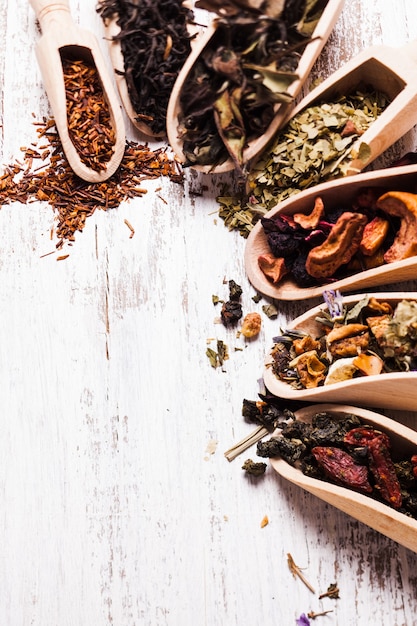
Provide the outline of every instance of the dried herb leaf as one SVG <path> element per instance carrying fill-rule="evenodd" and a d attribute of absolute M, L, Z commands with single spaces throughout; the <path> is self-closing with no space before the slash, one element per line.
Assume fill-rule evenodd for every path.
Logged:
<path fill-rule="evenodd" d="M 277 317 L 278 315 L 278 311 L 277 307 L 273 304 L 272 303 L 267 305 L 263 305 L 262 308 L 263 312 L 267 315 L 268 318 L 273 319 Z"/>

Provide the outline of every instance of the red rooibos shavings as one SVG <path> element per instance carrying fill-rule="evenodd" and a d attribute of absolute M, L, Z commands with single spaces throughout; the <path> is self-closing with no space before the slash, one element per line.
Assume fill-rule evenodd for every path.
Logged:
<path fill-rule="evenodd" d="M 118 170 L 106 181 L 98 183 L 88 183 L 74 174 L 64 154 L 60 140 L 55 128 L 54 120 L 50 119 L 40 123 L 36 123 L 39 140 L 46 140 L 45 145 L 20 148 L 24 154 L 24 163 L 17 161 L 6 166 L 0 178 L 0 206 L 16 201 L 23 203 L 38 201 L 47 201 L 57 213 L 57 223 L 56 232 L 58 239 L 57 248 L 61 247 L 65 240 L 73 242 L 75 233 L 83 230 L 87 218 L 93 214 L 96 209 L 106 210 L 116 208 L 124 201 L 144 194 L 148 191 L 140 185 L 143 181 L 165 176 L 174 182 L 181 183 L 183 178 L 176 162 L 168 157 L 165 149 L 150 150 L 148 146 L 129 141 L 126 145 L 124 156 Z"/>

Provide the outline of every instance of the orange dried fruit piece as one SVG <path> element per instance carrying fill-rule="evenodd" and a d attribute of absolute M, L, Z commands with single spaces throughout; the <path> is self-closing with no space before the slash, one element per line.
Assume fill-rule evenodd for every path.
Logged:
<path fill-rule="evenodd" d="M 379 216 L 376 216 L 369 222 L 365 226 L 359 248 L 360 252 L 366 256 L 373 256 L 378 250 L 384 241 L 388 233 L 389 227 L 389 221 Z"/>
<path fill-rule="evenodd" d="M 325 377 L 326 366 L 318 357 L 316 350 L 311 350 L 300 355 L 291 361 L 290 366 L 296 368 L 300 381 L 303 387 L 308 389 L 317 387 L 324 381 Z"/>
<path fill-rule="evenodd" d="M 401 222 L 393 243 L 391 247 L 386 252 L 384 256 L 385 263 L 389 263 L 408 258 L 417 254 L 417 195 L 407 192 L 400 192 L 393 191 L 383 194 L 377 201 L 376 206 L 385 213 L 392 216 L 400 218 Z"/>
<path fill-rule="evenodd" d="M 287 273 L 288 275 L 288 270 L 285 265 L 285 259 L 281 258 L 277 258 L 272 254 L 268 253 L 258 257 L 258 264 L 260 268 L 264 274 L 273 284 L 277 284 Z"/>
<path fill-rule="evenodd" d="M 294 214 L 293 217 L 294 222 L 300 226 L 305 229 L 312 229 L 316 228 L 322 218 L 324 214 L 324 204 L 321 198 L 317 197 L 315 200 L 314 208 L 309 214 L 299 213 Z"/>
<path fill-rule="evenodd" d="M 250 313 L 246 315 L 243 321 L 241 329 L 241 333 L 247 338 L 252 338 L 258 335 L 261 329 L 262 322 L 261 317 L 259 313 L 253 312 L 255 313 Z"/>
<path fill-rule="evenodd" d="M 307 257 L 306 264 L 306 269 L 308 273 L 315 278 L 328 278 L 332 277 L 339 267 L 344 264 L 349 262 L 358 249 L 361 241 L 364 227 L 367 222 L 367 218 L 363 214 L 348 212 L 342 214 L 332 228 L 327 238 L 322 244 L 311 249 Z"/>
<path fill-rule="evenodd" d="M 371 375 L 377 375 L 381 373 L 384 364 L 383 360 L 376 355 L 362 353 L 355 357 L 353 363 L 356 368 L 364 375 L 370 376 Z"/>

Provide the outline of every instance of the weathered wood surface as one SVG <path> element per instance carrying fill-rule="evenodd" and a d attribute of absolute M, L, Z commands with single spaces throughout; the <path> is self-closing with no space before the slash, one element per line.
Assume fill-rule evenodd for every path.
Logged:
<path fill-rule="evenodd" d="M 215 197 L 223 180 L 187 172 L 184 188 L 164 180 L 148 183 L 149 194 L 112 211 L 96 213 L 70 248 L 65 262 L 43 254 L 55 249 L 49 235 L 55 216 L 45 203 L 3 206 L 0 212 L 0 401 L 1 414 L 0 463 L 1 522 L 0 577 L 0 623 L 9 626 L 100 626 L 291 625 L 302 612 L 333 609 L 313 623 L 346 626 L 409 626 L 417 623 L 417 555 L 284 481 L 269 467 L 264 478 L 255 482 L 246 479 L 240 466 L 246 457 L 256 458 L 254 449 L 228 464 L 222 452 L 252 429 L 241 417 L 242 398 L 256 399 L 265 353 L 278 326 L 306 309 L 306 303 L 279 303 L 279 320 L 265 320 L 260 338 L 246 342 L 215 322 L 220 311 L 212 305 L 212 294 L 227 298 L 226 280 L 232 279 L 242 285 L 244 311 L 260 310 L 265 301 L 255 304 L 243 265 L 244 239 L 226 230 L 216 215 Z M 34 120 L 50 113 L 33 49 L 39 37 L 33 11 L 25 0 L 2 0 L 0 7 L 0 161 L 5 164 L 20 156 L 20 147 L 35 141 Z M 417 37 L 417 3 L 413 0 L 349 0 L 313 73 L 323 77 L 364 48 L 378 42 L 398 47 Z M 94 0 L 71 1 L 72 16 L 83 26 L 95 32 L 109 58 Z M 229 345 L 230 357 L 222 370 L 211 368 L 206 356 L 207 340 L 221 338 Z M 416 148 L 416 137 L 413 131 L 384 155 L 383 163 Z M 289 551 L 317 591 L 313 595 L 288 569 L 286 559 Z M 340 600 L 317 597 L 336 581 L 340 588 Z M 417 414 L 398 414 L 399 419 L 415 427 Z M 123 220 L 128 219 L 135 229 L 133 238 Z M 126 120 L 130 138 L 139 138 Z M 266 514 L 270 524 L 260 528 Z"/>

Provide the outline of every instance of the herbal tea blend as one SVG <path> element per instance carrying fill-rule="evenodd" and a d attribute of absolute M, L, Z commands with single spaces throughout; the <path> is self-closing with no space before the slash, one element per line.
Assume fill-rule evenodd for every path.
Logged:
<path fill-rule="evenodd" d="M 382 188 L 370 187 L 361 189 L 349 206 L 344 206 L 343 201 L 332 207 L 326 207 L 321 198 L 317 196 L 310 212 L 291 215 L 280 213 L 270 218 L 262 217 L 261 221 L 270 251 L 258 257 L 258 266 L 272 284 L 278 284 L 286 277 L 291 277 L 299 287 L 310 287 L 349 276 L 417 255 L 417 195 L 406 192 L 386 191 Z"/>
<path fill-rule="evenodd" d="M 111 159 L 116 139 L 114 129 L 111 122 L 110 112 L 96 68 L 82 60 L 73 60 L 66 58 L 62 58 L 62 62 L 66 99 L 68 134 L 82 161 L 85 165 L 98 172 L 104 169 L 107 162 Z"/>
<path fill-rule="evenodd" d="M 239 228 L 243 235 L 247 236 L 258 219 L 279 203 L 302 190 L 326 181 L 344 176 L 346 171 L 346 165 L 351 159 L 352 146 L 381 114 L 389 104 L 387 97 L 379 92 L 366 92 L 365 90 L 342 96 L 337 101 L 319 103 L 305 109 L 291 119 L 286 126 L 279 131 L 272 145 L 264 153 L 248 177 L 247 186 L 249 190 L 242 198 L 222 196 L 217 199 L 220 205 L 219 214 L 229 228 Z M 363 143 L 359 149 L 365 152 L 370 149 Z"/>
<path fill-rule="evenodd" d="M 272 14 L 274 3 L 258 9 L 249 2 L 229 2 L 221 4 L 207 0 L 199 0 L 195 5 L 220 14 L 215 22 L 216 28 L 212 37 L 200 54 L 183 85 L 180 97 L 181 112 L 179 116 L 178 134 L 183 142 L 183 152 L 186 158 L 185 166 L 196 165 L 215 166 L 231 158 L 239 172 L 243 164 L 243 151 L 248 141 L 262 135 L 271 123 L 279 103 L 289 104 L 293 98 L 288 93 L 289 84 L 298 79 L 297 69 L 301 55 L 326 4 L 322 1 L 288 0 L 281 8 L 279 14 Z"/>
<path fill-rule="evenodd" d="M 383 373 L 417 371 L 417 302 L 413 300 L 403 300 L 393 306 L 388 302 L 367 296 L 353 306 L 345 307 L 340 294 L 329 291 L 323 293 L 329 309 L 316 318 L 320 330 L 314 335 L 295 329 L 284 330 L 280 335 L 274 338 L 270 367 L 277 378 L 295 389 L 309 389 L 329 385 L 354 378 L 371 375 L 385 375 Z"/>
<path fill-rule="evenodd" d="M 314 414 L 310 423 L 300 421 L 293 415 L 279 424 L 280 434 L 257 444 L 257 454 L 262 457 L 281 457 L 290 464 L 298 468 L 306 475 L 319 480 L 328 481 L 371 497 L 417 520 L 417 453 L 406 454 L 399 450 L 394 452 L 391 447 L 391 441 L 387 434 L 365 423 L 355 414 L 347 414 L 343 419 L 338 419 L 328 412 Z"/>
<path fill-rule="evenodd" d="M 167 107 L 172 88 L 178 74 L 191 50 L 190 39 L 187 27 L 192 21 L 194 13 L 184 7 L 182 0 L 100 0 L 97 10 L 103 20 L 115 19 L 121 31 L 114 39 L 119 41 L 124 62 L 124 74 L 131 103 L 137 115 L 136 120 L 147 125 L 155 135 L 165 134 Z"/>

